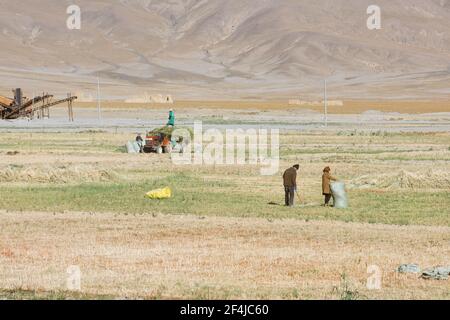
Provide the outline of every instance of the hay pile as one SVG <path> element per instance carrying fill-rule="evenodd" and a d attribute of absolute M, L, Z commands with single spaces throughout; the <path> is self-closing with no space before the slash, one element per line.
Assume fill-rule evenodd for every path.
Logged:
<path fill-rule="evenodd" d="M 163 134 L 167 136 L 171 136 L 175 128 L 169 126 L 165 126 L 165 127 L 156 128 L 151 131 L 148 132 L 148 135 L 152 135 Z"/>
<path fill-rule="evenodd" d="M 59 183 L 61 184 L 87 182 L 98 182 L 113 181 L 118 179 L 118 174 L 113 171 L 109 171 L 93 167 L 89 165 L 70 165 L 66 166 L 35 166 L 31 167 L 13 166 L 4 167 L 0 169 L 0 182 L 15 182 L 38 183 Z"/>
<path fill-rule="evenodd" d="M 156 128 L 146 134 L 151 135 L 163 134 L 167 136 L 172 136 L 172 133 L 175 131 L 173 130 L 182 129 L 186 130 L 188 131 L 192 139 L 194 134 L 194 133 L 192 128 L 188 127 L 177 127 L 163 126 L 165 127 Z"/>
<path fill-rule="evenodd" d="M 370 188 L 377 189 L 450 189 L 450 174 L 447 172 L 430 171 L 426 172 L 420 172 L 414 173 L 402 170 L 402 171 L 387 174 L 373 175 L 367 175 L 359 177 L 351 181 L 348 187 L 360 189 Z"/>

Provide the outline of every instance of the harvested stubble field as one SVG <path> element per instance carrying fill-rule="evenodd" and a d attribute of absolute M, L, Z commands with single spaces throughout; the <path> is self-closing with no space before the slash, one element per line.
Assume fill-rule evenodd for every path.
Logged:
<path fill-rule="evenodd" d="M 351 133 L 329 131 L 309 133 L 282 132 L 280 174 L 269 177 L 260 176 L 258 166 L 174 166 L 167 155 L 130 155 L 123 153 L 124 142 L 134 138 L 133 134 L 94 132 L 68 133 L 3 133 L 0 139 L 0 297 L 47 298 L 99 298 L 118 297 L 141 298 L 360 298 L 429 298 L 450 299 L 449 281 L 428 281 L 396 274 L 395 268 L 402 263 L 418 263 L 423 267 L 450 265 L 450 133 Z M 334 174 L 347 183 L 351 207 L 347 211 L 321 207 L 321 170 L 331 164 Z M 300 189 L 306 205 L 291 209 L 267 204 L 271 202 L 282 203 L 281 170 L 295 163 L 301 163 Z M 77 264 L 82 270 L 82 293 L 66 293 L 66 268 Z M 378 265 L 383 271 L 382 290 L 368 290 L 366 286 L 368 265 Z M 151 189 L 166 186 L 173 187 L 174 198 L 163 201 L 151 201 L 143 196 Z"/>

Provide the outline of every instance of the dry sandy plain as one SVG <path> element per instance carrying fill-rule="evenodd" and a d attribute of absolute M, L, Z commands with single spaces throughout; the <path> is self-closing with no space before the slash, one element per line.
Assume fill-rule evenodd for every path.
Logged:
<path fill-rule="evenodd" d="M 260 176 L 258 166 L 175 166 L 167 155 L 129 155 L 124 152 L 125 141 L 134 139 L 135 133 L 160 125 L 167 117 L 166 106 L 104 106 L 101 122 L 96 119 L 96 109 L 88 106 L 75 106 L 76 123 L 68 124 L 65 108 L 52 110 L 52 118 L 47 120 L 1 122 L 0 142 L 0 298 L 131 298 L 158 299 L 181 298 L 354 299 L 450 299 L 450 280 L 425 280 L 416 275 L 401 275 L 395 270 L 402 263 L 417 263 L 423 268 L 450 265 L 450 111 L 446 102 L 436 105 L 429 102 L 424 110 L 407 109 L 403 112 L 388 113 L 390 106 L 376 110 L 369 105 L 359 112 L 331 111 L 329 128 L 322 127 L 322 115 L 313 109 L 242 106 L 235 102 L 228 102 L 229 107 L 191 103 L 201 108 L 175 106 L 178 121 L 186 125 L 195 120 L 203 120 L 206 127 L 276 127 L 281 129 L 280 172 L 273 176 Z M 344 210 L 321 207 L 321 169 L 330 164 L 334 173 L 347 184 L 351 208 Z M 271 202 L 281 203 L 283 198 L 280 176 L 283 170 L 296 162 L 302 164 L 299 179 L 303 203 L 292 209 L 267 204 Z M 175 195 L 169 200 L 156 202 L 145 198 L 145 193 L 153 188 L 171 186 Z M 81 292 L 67 291 L 68 266 L 77 265 L 81 271 Z M 366 285 L 370 275 L 366 270 L 373 264 L 381 269 L 381 290 L 369 290 Z"/>

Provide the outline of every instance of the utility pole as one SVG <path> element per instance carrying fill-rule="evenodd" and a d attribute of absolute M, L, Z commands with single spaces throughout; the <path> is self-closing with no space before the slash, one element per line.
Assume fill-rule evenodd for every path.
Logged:
<path fill-rule="evenodd" d="M 67 95 L 68 101 L 68 110 L 69 122 L 74 122 L 73 105 L 73 100 L 71 100 L 72 95 L 70 94 L 72 93 L 68 93 Z"/>
<path fill-rule="evenodd" d="M 327 92 L 327 81 L 325 78 L 324 83 L 324 119 L 325 127 L 328 127 L 328 109 Z"/>
<path fill-rule="evenodd" d="M 31 115 L 31 119 L 33 119 L 35 115 L 35 93 L 33 90 L 32 106 L 31 110 L 32 110 L 31 114 L 29 115 Z"/>
<path fill-rule="evenodd" d="M 101 121 L 102 119 L 101 110 L 101 106 L 100 89 L 100 82 L 98 74 L 97 76 L 97 102 L 98 120 Z"/>

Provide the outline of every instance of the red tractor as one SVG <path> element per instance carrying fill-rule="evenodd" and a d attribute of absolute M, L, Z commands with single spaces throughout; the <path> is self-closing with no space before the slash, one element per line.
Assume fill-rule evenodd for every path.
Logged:
<path fill-rule="evenodd" d="M 171 141 L 170 136 L 167 135 L 163 133 L 155 133 L 157 134 L 148 133 L 145 140 L 145 144 L 143 150 L 146 153 L 156 152 L 158 154 L 167 153 L 171 153 L 172 151 L 172 145 Z"/>

